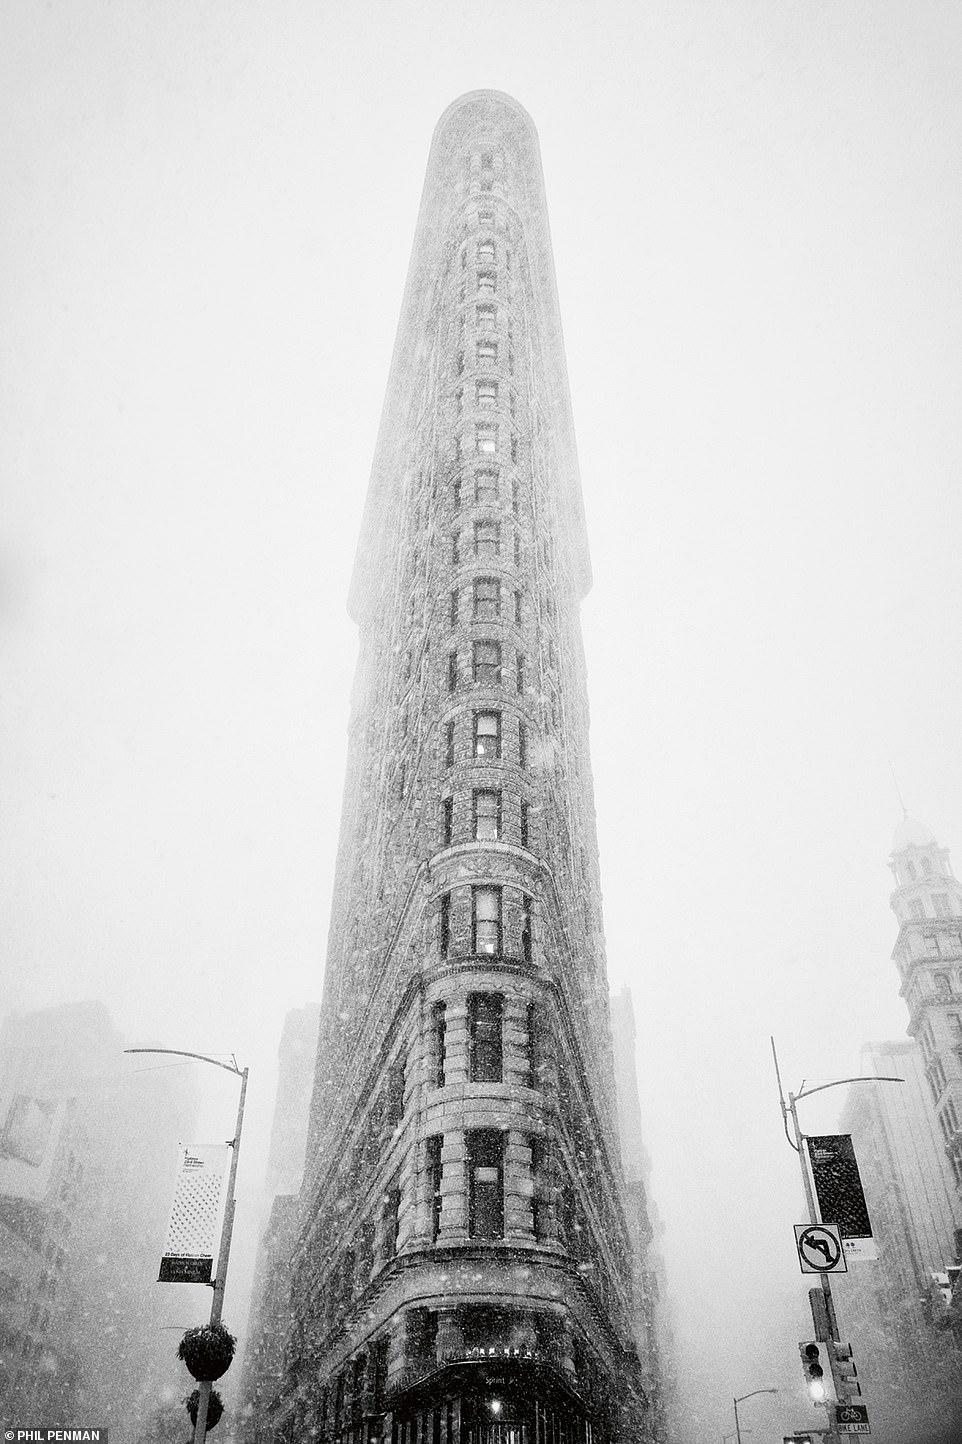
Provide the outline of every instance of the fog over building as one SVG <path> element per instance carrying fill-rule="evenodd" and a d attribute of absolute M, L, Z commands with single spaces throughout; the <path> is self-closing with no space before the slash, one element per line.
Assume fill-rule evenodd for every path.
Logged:
<path fill-rule="evenodd" d="M 663 1435 L 656 1336 L 634 1286 L 646 1277 L 650 1227 L 636 1176 L 628 1203 L 620 1145 L 588 741 L 588 708 L 578 609 L 591 581 L 538 143 L 530 118 L 510 97 L 486 91 L 465 95 L 445 112 L 434 135 L 349 605 L 361 638 L 349 733 L 348 767 L 305 1174 L 296 1213 L 283 1206 L 293 1248 L 280 1358 L 252 1438 L 347 1440 L 368 1429 L 399 1442 L 651 1440 Z"/>
<path fill-rule="evenodd" d="M 165 1325 L 171 1294 L 156 1282 L 170 1198 L 177 1142 L 192 1130 L 198 1110 L 192 1075 L 169 1067 L 126 1068 L 122 1055 L 124 1041 L 101 1002 L 85 1002 L 7 1016 L 0 1030 L 0 1393 L 7 1423 L 107 1423 L 119 1443 L 138 1438 L 151 1413 L 175 1396 L 182 1370 L 175 1360 L 176 1338 Z"/>

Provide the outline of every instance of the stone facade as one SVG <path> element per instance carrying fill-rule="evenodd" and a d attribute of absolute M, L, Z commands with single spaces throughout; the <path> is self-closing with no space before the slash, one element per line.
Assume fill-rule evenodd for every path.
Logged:
<path fill-rule="evenodd" d="M 351 610 L 361 629 L 344 808 L 305 1172 L 291 1266 L 288 1334 L 274 1394 L 255 1425 L 258 1440 L 394 1438 L 508 1444 L 655 1437 L 654 1361 L 642 1368 L 634 1335 L 633 1258 L 620 1157 L 588 741 L 588 709 L 578 612 L 590 575 L 537 138 L 528 116 L 507 96 L 477 91 L 452 105 L 435 132 L 352 589 Z"/>

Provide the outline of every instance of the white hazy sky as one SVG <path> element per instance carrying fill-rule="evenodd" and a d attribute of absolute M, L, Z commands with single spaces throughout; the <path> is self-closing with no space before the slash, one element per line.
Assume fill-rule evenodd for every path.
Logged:
<path fill-rule="evenodd" d="M 855 1073 L 863 1040 L 903 1036 L 886 861 L 899 810 L 888 766 L 893 763 L 908 805 L 962 861 L 960 614 L 962 8 L 953 0 L 718 0 L 444 3 L 8 0 L 0 12 L 0 235 L 3 680 L 3 1010 L 100 996 L 124 1032 L 192 1050 L 233 1050 L 253 1068 L 231 1323 L 240 1328 L 283 1014 L 320 993 L 356 647 L 345 601 L 432 128 L 451 99 L 477 86 L 506 90 L 527 107 L 540 131 L 595 578 L 584 612 L 610 975 L 636 996 L 640 1085 L 679 1333 L 682 1394 L 710 1438 L 729 1428 L 731 1394 L 778 1383 L 784 1393 L 748 1404 L 757 1430 L 805 1423 L 795 1343 L 808 1329 L 790 1227 L 799 1215 L 797 1165 L 782 1137 L 767 1037 L 776 1034 L 788 1083 Z M 210 1083 L 215 1137 L 232 1103 Z"/>

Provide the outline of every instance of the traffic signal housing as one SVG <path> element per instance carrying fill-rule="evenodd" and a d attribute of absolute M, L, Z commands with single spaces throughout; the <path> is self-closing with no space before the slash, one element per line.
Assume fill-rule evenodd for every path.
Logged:
<path fill-rule="evenodd" d="M 829 1353 L 830 1364 L 836 1393 L 839 1403 L 848 1403 L 858 1399 L 861 1395 L 861 1388 L 859 1384 L 851 1344 L 837 1340 L 829 1340 L 826 1346 Z"/>
<path fill-rule="evenodd" d="M 814 1341 L 804 1341 L 799 1343 L 799 1352 L 806 1384 L 810 1398 L 816 1404 L 825 1402 L 828 1392 L 825 1382 L 819 1343 Z"/>

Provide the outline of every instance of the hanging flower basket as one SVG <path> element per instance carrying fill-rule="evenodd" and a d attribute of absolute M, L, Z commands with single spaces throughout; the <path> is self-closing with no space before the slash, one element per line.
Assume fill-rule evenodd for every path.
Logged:
<path fill-rule="evenodd" d="M 215 1390 L 211 1390 L 207 1408 L 206 1431 L 208 1432 L 215 1428 L 223 1414 L 223 1404 L 220 1394 Z M 186 1401 L 186 1406 L 192 1425 L 196 1425 L 199 1403 L 199 1390 L 195 1389 Z"/>
<path fill-rule="evenodd" d="M 178 1356 L 186 1365 L 192 1376 L 199 1381 L 211 1381 L 219 1379 L 230 1366 L 235 1352 L 236 1340 L 222 1323 L 218 1322 L 186 1330 L 178 1348 Z"/>

